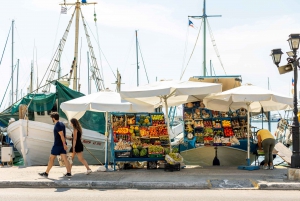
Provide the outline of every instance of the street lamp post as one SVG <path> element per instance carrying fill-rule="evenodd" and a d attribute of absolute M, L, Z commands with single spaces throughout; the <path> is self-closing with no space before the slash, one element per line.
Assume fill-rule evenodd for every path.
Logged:
<path fill-rule="evenodd" d="M 300 145 L 299 136 L 299 130 L 298 111 L 297 102 L 298 104 L 297 95 L 297 86 L 298 74 L 299 60 L 300 58 L 297 58 L 297 51 L 299 48 L 300 38 L 300 34 L 290 34 L 288 41 L 291 49 L 293 51 L 287 52 L 288 58 L 287 57 L 288 64 L 283 66 L 279 66 L 279 65 L 281 58 L 282 53 L 281 49 L 273 49 L 271 54 L 274 64 L 277 66 L 280 73 L 281 74 L 292 71 L 293 69 L 294 73 L 294 83 L 293 112 L 294 114 L 292 130 L 293 152 L 292 156 L 291 157 L 291 168 L 300 168 L 300 158 L 299 143 Z"/>

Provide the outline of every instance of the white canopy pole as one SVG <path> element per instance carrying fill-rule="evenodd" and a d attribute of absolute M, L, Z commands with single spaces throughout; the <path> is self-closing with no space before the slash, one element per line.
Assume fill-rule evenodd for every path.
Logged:
<path fill-rule="evenodd" d="M 108 113 L 106 110 L 105 115 L 105 166 L 107 170 L 108 167 Z"/>
<path fill-rule="evenodd" d="M 250 114 L 249 110 L 250 108 L 250 104 L 249 102 L 245 103 L 247 104 L 247 165 L 250 166 Z"/>
<path fill-rule="evenodd" d="M 172 150 L 171 144 L 170 133 L 171 131 L 169 127 L 170 125 L 168 114 L 168 109 L 167 98 L 165 95 L 163 98 L 165 104 L 165 108 L 166 118 L 167 128 L 169 139 L 170 146 L 169 144 L 170 148 L 170 153 Z"/>

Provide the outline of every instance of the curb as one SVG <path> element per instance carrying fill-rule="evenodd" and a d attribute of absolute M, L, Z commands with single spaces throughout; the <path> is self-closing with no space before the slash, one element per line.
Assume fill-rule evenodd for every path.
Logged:
<path fill-rule="evenodd" d="M 258 183 L 258 189 L 261 190 L 300 190 L 300 183 L 292 182 L 288 182 L 284 183 L 284 182 L 273 183 L 269 182 L 271 183 L 263 182 L 265 183 Z"/>
<path fill-rule="evenodd" d="M 27 182 L 21 181 L 2 181 L 0 184 L 0 188 L 71 188 L 94 189 L 210 189 L 209 185 L 206 181 L 200 182 L 128 182 L 106 181 L 25 181 Z"/>

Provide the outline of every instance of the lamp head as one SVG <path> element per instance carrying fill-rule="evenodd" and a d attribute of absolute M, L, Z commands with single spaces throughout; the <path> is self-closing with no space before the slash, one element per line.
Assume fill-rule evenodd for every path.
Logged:
<path fill-rule="evenodd" d="M 290 34 L 289 37 L 288 41 L 290 46 L 290 49 L 293 51 L 297 51 L 299 47 L 300 38 L 300 34 Z"/>
<path fill-rule="evenodd" d="M 271 55 L 269 56 L 272 56 L 273 61 L 276 66 L 278 67 L 279 64 L 281 60 L 281 55 L 284 53 L 280 50 L 282 49 L 275 49 L 271 50 Z"/>

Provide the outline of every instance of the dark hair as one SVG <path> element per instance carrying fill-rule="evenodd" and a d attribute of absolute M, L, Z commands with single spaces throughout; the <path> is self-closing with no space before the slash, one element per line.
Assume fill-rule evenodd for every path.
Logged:
<path fill-rule="evenodd" d="M 52 112 L 50 115 L 50 117 L 56 119 L 54 120 L 59 120 L 59 114 L 56 112 Z"/>
<path fill-rule="evenodd" d="M 80 123 L 76 118 L 72 118 L 70 121 L 72 124 L 74 129 L 77 129 L 81 134 L 82 132 L 82 128 Z"/>

